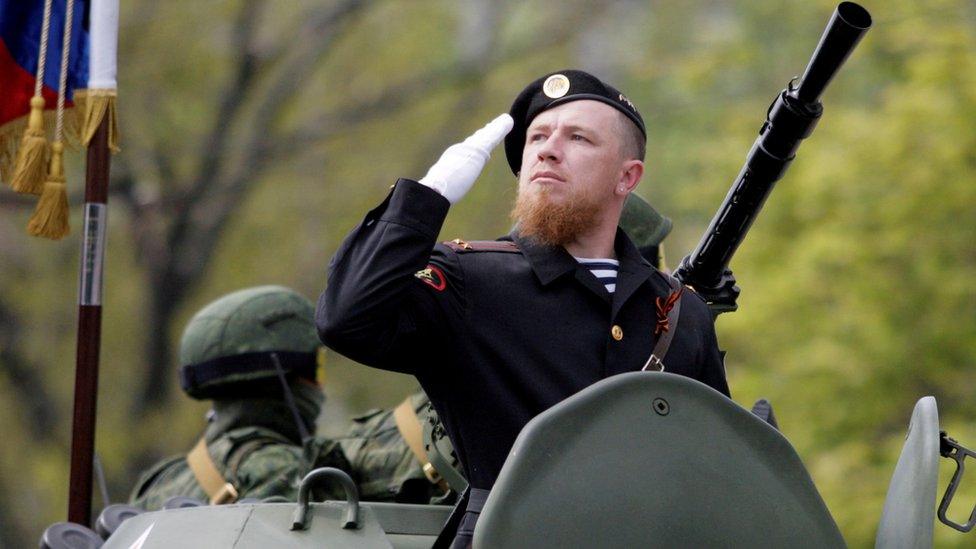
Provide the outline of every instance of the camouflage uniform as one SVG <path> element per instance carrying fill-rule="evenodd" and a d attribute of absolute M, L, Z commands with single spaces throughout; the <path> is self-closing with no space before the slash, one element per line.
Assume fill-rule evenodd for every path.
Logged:
<path fill-rule="evenodd" d="M 362 499 L 366 501 L 392 501 L 402 503 L 429 503 L 433 501 L 440 503 L 445 501 L 446 490 L 428 479 L 417 459 L 404 439 L 396 423 L 393 410 L 376 409 L 354 419 L 348 434 L 339 440 L 344 454 L 350 463 L 349 471 L 359 486 Z M 425 393 L 419 391 L 410 396 L 411 404 L 419 420 L 425 421 L 432 416 L 436 416 Z"/>
<path fill-rule="evenodd" d="M 271 400 L 243 399 L 234 403 L 240 405 L 230 409 L 223 407 L 217 412 L 219 419 L 228 418 L 228 425 L 219 420 L 208 425 L 205 435 L 212 458 L 225 479 L 236 487 L 240 498 L 264 498 L 279 496 L 292 500 L 296 499 L 299 480 L 311 469 L 301 446 L 297 445 L 292 435 L 285 436 L 281 433 L 294 433 L 295 429 L 291 414 L 282 403 Z M 175 496 L 187 496 L 204 501 L 209 499 L 190 469 L 184 453 L 161 461 L 143 474 L 137 483 L 130 497 L 130 504 L 150 510 L 160 509 L 165 501 Z M 336 442 L 322 441 L 328 443 L 319 447 L 315 465 L 337 467 L 348 471 L 349 466 Z"/>
<path fill-rule="evenodd" d="M 235 292 L 216 301 L 197 313 L 185 329 L 181 343 L 181 385 L 192 398 L 213 400 L 213 407 L 204 436 L 207 452 L 217 473 L 237 490 L 237 499 L 279 496 L 292 500 L 296 498 L 299 481 L 310 468 L 313 456 L 307 456 L 302 445 L 303 435 L 312 430 L 324 399 L 322 391 L 314 381 L 319 344 L 313 326 L 313 307 L 307 299 L 286 288 L 267 286 Z M 142 475 L 131 494 L 130 504 L 152 510 L 160 508 L 165 501 L 175 496 L 187 496 L 207 501 L 208 496 L 184 454 L 169 458 L 155 465 Z M 316 446 L 315 465 L 349 468 L 337 443 L 321 440 Z M 284 385 L 290 390 L 294 408 L 288 405 Z"/>

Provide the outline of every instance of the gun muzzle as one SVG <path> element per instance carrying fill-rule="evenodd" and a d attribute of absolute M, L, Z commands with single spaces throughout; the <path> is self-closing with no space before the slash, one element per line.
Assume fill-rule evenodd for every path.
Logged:
<path fill-rule="evenodd" d="M 808 104 L 817 102 L 821 95 L 872 23 L 872 18 L 867 10 L 854 2 L 842 2 L 835 10 L 798 84 L 790 94 L 797 99 Z"/>

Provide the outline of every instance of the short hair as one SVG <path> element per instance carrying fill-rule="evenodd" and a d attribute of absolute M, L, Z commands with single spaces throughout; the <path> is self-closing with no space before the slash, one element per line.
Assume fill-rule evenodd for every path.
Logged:
<path fill-rule="evenodd" d="M 621 153 L 629 159 L 636 159 L 644 161 L 646 153 L 646 138 L 639 128 L 624 114 L 618 112 L 617 121 L 617 129 L 621 138 Z"/>

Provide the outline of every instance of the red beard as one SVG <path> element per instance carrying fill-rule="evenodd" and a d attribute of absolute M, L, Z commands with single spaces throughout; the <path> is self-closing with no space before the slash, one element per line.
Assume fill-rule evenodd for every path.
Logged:
<path fill-rule="evenodd" d="M 556 201 L 552 200 L 548 187 L 538 187 L 520 191 L 510 216 L 517 225 L 517 229 L 520 235 L 543 245 L 564 246 L 576 240 L 578 236 L 594 227 L 601 210 L 599 198 L 580 189 L 564 200 Z"/>

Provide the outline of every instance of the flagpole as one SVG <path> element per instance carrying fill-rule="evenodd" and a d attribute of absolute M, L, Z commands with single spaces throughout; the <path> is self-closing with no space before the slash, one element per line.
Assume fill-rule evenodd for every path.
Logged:
<path fill-rule="evenodd" d="M 100 346 L 102 277 L 107 227 L 107 191 L 110 165 L 109 142 L 109 117 L 105 116 L 101 121 L 88 146 L 86 178 L 84 220 L 82 228 L 82 246 L 79 288 L 79 312 L 70 471 L 68 521 L 90 527 L 92 497 L 94 442 Z"/>

